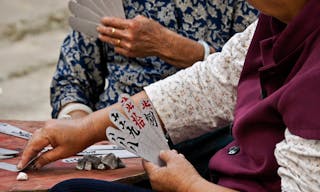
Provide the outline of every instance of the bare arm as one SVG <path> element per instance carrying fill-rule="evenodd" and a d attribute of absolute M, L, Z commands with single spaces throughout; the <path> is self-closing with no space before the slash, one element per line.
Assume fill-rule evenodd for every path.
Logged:
<path fill-rule="evenodd" d="M 115 46 L 115 51 L 120 54 L 130 57 L 136 57 L 157 56 L 172 65 L 180 68 L 184 68 L 190 66 L 197 61 L 203 60 L 204 56 L 204 47 L 196 41 L 186 38 L 170 30 L 153 20 L 140 15 L 132 19 L 126 19 L 106 17 L 102 19 L 102 25 L 97 28 L 100 34 L 99 38 L 104 42 L 109 43 Z M 215 51 L 211 46 L 211 52 Z"/>
<path fill-rule="evenodd" d="M 102 110 L 97 111 L 86 116 L 84 118 L 71 120 L 50 120 L 46 122 L 44 127 L 35 131 L 32 138 L 29 141 L 23 153 L 21 160 L 18 165 L 18 168 L 22 168 L 26 163 L 43 150 L 44 147 L 51 145 L 53 149 L 43 154 L 41 154 L 35 165 L 38 168 L 56 160 L 72 156 L 93 144 L 107 139 L 105 133 L 107 126 L 114 126 L 109 119 L 109 110 L 116 109 L 123 112 L 119 103 L 115 104 Z M 144 91 L 132 96 L 133 101 L 137 103 L 143 98 L 147 98 L 147 97 Z"/>
<path fill-rule="evenodd" d="M 23 153 L 22 159 L 19 163 L 18 167 L 23 167 L 32 157 L 36 155 L 46 146 L 50 144 L 54 149 L 41 155 L 35 165 L 38 169 L 39 168 L 55 160 L 70 156 L 99 141 L 106 140 L 105 131 L 107 126 L 113 126 L 109 118 L 108 118 L 110 110 L 114 109 L 121 110 L 120 104 L 118 103 L 93 113 L 81 119 L 71 120 L 53 120 L 47 121 L 45 127 L 36 131 L 28 143 Z M 183 192 L 186 191 L 190 192 L 199 191 L 232 192 L 233 190 L 213 184 L 207 181 L 200 176 L 189 162 L 180 154 L 178 154 L 174 151 L 164 151 L 160 153 L 160 158 L 166 162 L 166 166 L 160 167 L 149 162 L 144 162 L 144 167 L 149 175 L 152 186 L 155 190 Z M 136 103 L 144 98 L 148 98 L 145 92 L 140 92 L 132 97 L 133 101 Z M 181 170 L 184 170 L 182 175 Z"/>

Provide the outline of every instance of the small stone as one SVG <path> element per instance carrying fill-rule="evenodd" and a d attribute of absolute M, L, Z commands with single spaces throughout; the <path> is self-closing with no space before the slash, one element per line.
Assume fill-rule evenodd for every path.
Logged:
<path fill-rule="evenodd" d="M 83 170 L 85 166 L 85 161 L 82 157 L 82 159 L 78 160 L 76 167 L 76 169 L 81 170 Z"/>
<path fill-rule="evenodd" d="M 118 166 L 117 158 L 116 157 L 113 153 L 110 153 L 106 155 L 101 158 L 101 162 L 107 166 L 111 169 L 116 169 Z"/>
<path fill-rule="evenodd" d="M 90 161 L 86 161 L 85 163 L 84 170 L 90 171 L 91 169 L 92 171 L 92 163 Z"/>
<path fill-rule="evenodd" d="M 113 153 L 110 153 L 106 155 L 101 158 L 101 162 L 104 164 L 110 169 L 124 168 L 125 166 L 123 162 L 122 162 L 120 158 L 116 157 Z"/>
<path fill-rule="evenodd" d="M 19 174 L 17 176 L 16 180 L 20 181 L 24 181 L 28 180 L 28 175 L 24 172 L 19 172 Z"/>
<path fill-rule="evenodd" d="M 126 166 L 121 160 L 120 158 L 117 158 L 118 166 L 118 168 L 125 168 Z"/>
<path fill-rule="evenodd" d="M 92 155 L 86 155 L 85 157 L 84 155 L 84 160 L 87 162 L 91 162 L 92 164 L 92 170 L 93 168 L 95 169 L 99 168 L 98 167 L 101 163 L 101 159 L 99 157 Z"/>
<path fill-rule="evenodd" d="M 99 157 L 92 155 L 86 155 L 81 159 L 78 160 L 76 167 L 76 169 L 81 170 L 85 170 L 89 171 L 93 169 L 101 170 L 112 169 L 122 168 L 126 166 L 125 165 L 121 160 L 121 159 L 117 157 L 112 153 L 110 153 L 104 156 L 100 157 Z"/>
<path fill-rule="evenodd" d="M 100 170 L 105 170 L 107 167 L 102 163 L 98 165 L 97 169 Z"/>

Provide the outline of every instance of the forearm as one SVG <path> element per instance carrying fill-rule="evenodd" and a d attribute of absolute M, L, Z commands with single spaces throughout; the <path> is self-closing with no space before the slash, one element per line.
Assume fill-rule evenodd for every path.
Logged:
<path fill-rule="evenodd" d="M 187 38 L 163 26 L 158 22 L 140 15 L 139 15 L 132 19 L 124 19 L 107 17 L 103 18 L 102 23 L 98 28 L 100 35 L 99 37 L 101 41 L 114 45 L 116 52 L 128 57 L 140 57 L 155 56 L 159 57 L 163 60 L 172 65 L 179 68 L 184 68 L 190 66 L 197 61 L 203 60 L 205 54 L 204 47 L 196 41 Z M 214 52 L 213 48 L 208 47 L 208 52 Z"/>
<path fill-rule="evenodd" d="M 203 60 L 205 52 L 204 48 L 201 44 L 196 41 L 189 39 L 170 30 L 162 26 L 161 33 L 161 38 L 159 46 L 157 52 L 157 56 L 168 63 L 176 67 L 181 68 L 185 68 L 190 66 L 194 64 L 195 62 Z M 210 53 L 214 53 L 214 50 L 211 46 Z"/>

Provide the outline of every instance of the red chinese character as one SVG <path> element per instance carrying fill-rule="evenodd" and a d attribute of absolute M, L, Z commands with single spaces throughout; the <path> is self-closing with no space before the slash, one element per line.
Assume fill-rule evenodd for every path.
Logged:
<path fill-rule="evenodd" d="M 145 127 L 145 123 L 142 117 L 138 116 L 137 115 L 136 113 L 132 113 L 131 117 L 134 123 L 141 129 Z"/>
<path fill-rule="evenodd" d="M 143 100 L 142 105 L 143 110 L 144 109 L 151 106 L 151 104 L 149 100 Z"/>
<path fill-rule="evenodd" d="M 121 100 L 122 105 L 124 102 L 128 101 L 129 98 L 125 97 L 122 97 Z"/>
<path fill-rule="evenodd" d="M 125 105 L 125 107 L 128 111 L 129 113 L 133 108 L 134 110 L 134 105 L 130 103 L 129 103 Z"/>

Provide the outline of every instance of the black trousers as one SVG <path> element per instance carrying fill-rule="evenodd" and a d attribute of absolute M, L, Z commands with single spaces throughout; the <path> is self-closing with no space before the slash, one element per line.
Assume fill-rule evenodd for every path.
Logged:
<path fill-rule="evenodd" d="M 208 168 L 208 164 L 210 159 L 216 152 L 230 143 L 234 139 L 231 135 L 231 130 L 230 126 L 227 126 L 203 135 L 197 138 L 183 142 L 173 146 L 172 148 L 177 150 L 178 152 L 183 154 L 186 158 L 196 169 L 201 176 L 208 180 L 211 180 L 210 173 Z"/>
<path fill-rule="evenodd" d="M 219 129 L 201 136 L 195 139 L 189 140 L 172 146 L 172 148 L 183 154 L 193 165 L 202 177 L 203 177 L 210 181 L 210 172 L 208 168 L 208 163 L 210 159 L 217 151 L 225 146 L 233 140 L 229 127 L 226 127 Z M 126 185 L 117 183 L 98 180 L 90 179 L 70 179 L 57 184 L 49 192 L 95 192 L 124 192 L 128 191 L 133 192 L 148 192 L 152 191 L 150 185 L 148 181 L 143 181 L 134 185 Z"/>
<path fill-rule="evenodd" d="M 48 191 L 51 192 L 150 192 L 153 190 L 140 187 L 130 185 L 126 185 L 118 183 L 92 179 L 83 179 L 79 178 L 81 179 L 73 179 L 67 180 L 57 184 L 53 188 Z"/>

